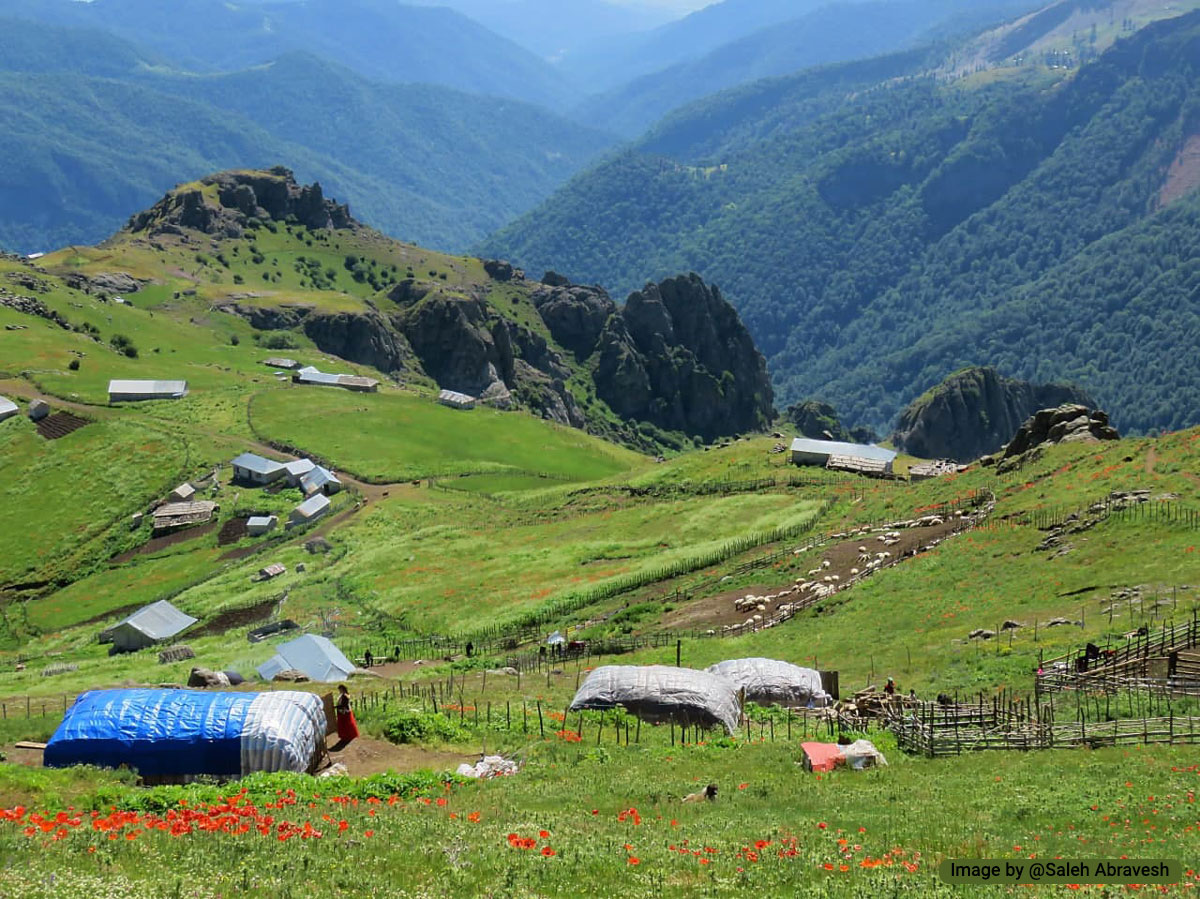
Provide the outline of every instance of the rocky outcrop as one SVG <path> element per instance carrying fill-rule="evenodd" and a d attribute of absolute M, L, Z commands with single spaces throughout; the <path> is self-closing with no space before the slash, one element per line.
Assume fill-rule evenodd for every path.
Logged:
<path fill-rule="evenodd" d="M 509 262 L 498 260 L 486 260 L 484 264 L 484 268 L 489 277 L 499 282 L 518 281 L 524 280 L 525 275 L 523 270 L 514 268 Z"/>
<path fill-rule="evenodd" d="M 404 335 L 423 368 L 442 387 L 463 392 L 504 407 L 515 400 L 545 418 L 576 427 L 582 427 L 586 420 L 565 383 L 571 374 L 571 369 L 541 335 L 499 314 L 485 299 L 437 293 L 428 295 L 417 304 L 393 317 L 396 328 Z"/>
<path fill-rule="evenodd" d="M 603 288 L 572 285 L 559 275 L 553 284 L 546 284 L 546 279 L 554 274 L 549 272 L 543 279 L 543 285 L 533 290 L 530 297 L 556 342 L 582 360 L 593 354 L 607 320 L 617 311 L 617 307 Z"/>
<path fill-rule="evenodd" d="M 1001 473 L 1013 470 L 1038 457 L 1043 447 L 1054 444 L 1078 442 L 1095 443 L 1121 439 L 1118 431 L 1110 425 L 1108 415 L 1101 410 L 1090 410 L 1087 406 L 1076 404 L 1065 404 L 1058 407 L 1040 410 L 1023 424 L 1003 452 L 986 461 L 997 463 L 997 471 Z"/>
<path fill-rule="evenodd" d="M 966 463 L 998 450 L 1011 440 L 1025 421 L 1038 410 L 1073 403 L 1094 407 L 1094 401 L 1083 391 L 1073 386 L 1056 384 L 1038 385 L 1025 381 L 1002 377 L 994 368 L 983 367 L 967 369 L 956 373 L 908 406 L 901 415 L 893 440 L 902 451 L 921 458 L 944 458 Z"/>
<path fill-rule="evenodd" d="M 836 411 L 832 405 L 819 401 L 811 400 L 790 406 L 785 411 L 783 417 L 796 428 L 800 435 L 807 438 L 849 442 L 853 440 L 851 433 L 842 425 Z"/>
<path fill-rule="evenodd" d="M 245 319 L 254 329 L 267 331 L 278 330 L 290 330 L 298 327 L 309 314 L 313 311 L 314 307 L 302 305 L 263 306 L 235 302 L 218 303 L 215 307 L 218 311 L 236 315 Z"/>
<path fill-rule="evenodd" d="M 393 330 L 382 316 L 373 311 L 358 313 L 343 312 L 333 313 L 313 313 L 304 318 L 303 331 L 322 351 L 356 363 L 371 366 L 383 372 L 392 373 L 411 367 L 413 353 L 405 338 Z"/>
<path fill-rule="evenodd" d="M 598 395 L 621 417 L 647 421 L 662 428 L 708 439 L 766 427 L 773 417 L 773 395 L 763 359 L 738 316 L 716 288 L 705 284 L 697 274 L 673 278 L 631 294 L 623 309 L 610 317 L 599 339 L 599 354 L 595 376 Z"/>
<path fill-rule="evenodd" d="M 319 183 L 303 186 L 297 183 L 292 172 L 281 166 L 267 171 L 242 171 L 218 173 L 172 191 L 150 209 L 134 215 L 129 221 L 126 229 L 132 233 L 161 234 L 178 234 L 184 229 L 228 237 L 240 237 L 253 219 L 260 221 L 295 221 L 310 229 L 350 229 L 362 227 L 351 217 L 348 206 L 327 200 Z"/>

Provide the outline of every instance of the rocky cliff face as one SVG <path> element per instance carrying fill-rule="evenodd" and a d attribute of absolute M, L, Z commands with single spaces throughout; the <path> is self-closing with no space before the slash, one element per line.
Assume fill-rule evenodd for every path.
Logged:
<path fill-rule="evenodd" d="M 1107 413 L 1100 410 L 1092 410 L 1084 405 L 1068 403 L 1054 408 L 1041 409 L 1025 421 L 1003 451 L 983 461 L 996 464 L 999 473 L 1016 469 L 1040 455 L 1042 447 L 1053 444 L 1075 442 L 1094 443 L 1121 439 L 1118 431 L 1110 425 Z"/>
<path fill-rule="evenodd" d="M 620 416 L 650 422 L 659 427 L 708 439 L 766 427 L 773 417 L 773 395 L 763 359 L 738 316 L 716 288 L 705 284 L 696 274 L 673 278 L 631 294 L 621 312 L 610 316 L 598 340 L 598 359 L 595 375 L 597 393 Z"/>
<path fill-rule="evenodd" d="M 134 215 L 126 226 L 131 233 L 178 234 L 183 228 L 233 238 L 241 236 L 251 218 L 267 221 L 284 221 L 293 217 L 309 229 L 349 229 L 361 227 L 351 216 L 348 207 L 325 199 L 320 183 L 300 186 L 289 169 L 278 167 L 266 171 L 225 172 L 209 176 L 194 184 L 173 190 L 150 209 Z"/>
<path fill-rule="evenodd" d="M 1093 408 L 1095 404 L 1084 391 L 1068 385 L 1036 385 L 1029 382 L 1002 377 L 992 368 L 972 368 L 953 374 L 937 387 L 914 402 L 902 413 L 893 439 L 897 447 L 906 452 L 922 458 L 942 458 L 967 462 L 996 451 L 1010 441 L 1025 421 L 1038 410 L 1070 403 L 1079 403 Z"/>
<path fill-rule="evenodd" d="M 303 330 L 319 349 L 355 363 L 372 366 L 385 373 L 393 373 L 412 368 L 413 352 L 404 337 L 393 330 L 379 313 L 372 310 L 364 313 L 345 312 L 312 314 L 304 319 Z"/>
<path fill-rule="evenodd" d="M 873 443 L 877 441 L 877 437 L 871 429 L 862 427 L 848 429 L 842 424 L 836 411 L 832 405 L 819 401 L 811 400 L 789 406 L 782 416 L 796 428 L 800 435 L 808 438 L 863 443 Z"/>
<path fill-rule="evenodd" d="M 531 298 L 557 343 L 574 354 L 581 361 L 593 353 L 607 321 L 617 311 L 617 307 L 603 288 L 572 285 L 553 273 L 547 273 L 542 285 L 533 290 Z"/>

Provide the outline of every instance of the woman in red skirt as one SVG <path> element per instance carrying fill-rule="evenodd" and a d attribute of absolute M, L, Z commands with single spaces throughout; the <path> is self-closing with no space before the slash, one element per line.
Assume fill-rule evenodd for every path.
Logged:
<path fill-rule="evenodd" d="M 337 730 L 339 741 L 343 743 L 347 743 L 357 738 L 359 733 L 351 707 L 351 703 L 347 687 L 343 684 L 338 687 L 339 695 L 335 707 L 337 723 Z"/>

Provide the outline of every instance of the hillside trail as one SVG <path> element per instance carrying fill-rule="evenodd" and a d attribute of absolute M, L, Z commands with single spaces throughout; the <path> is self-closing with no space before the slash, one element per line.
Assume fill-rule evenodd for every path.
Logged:
<path fill-rule="evenodd" d="M 1155 474 L 1154 473 L 1157 462 L 1157 453 L 1156 448 L 1150 447 L 1147 454 L 1145 462 L 1145 473 L 1149 475 Z"/>

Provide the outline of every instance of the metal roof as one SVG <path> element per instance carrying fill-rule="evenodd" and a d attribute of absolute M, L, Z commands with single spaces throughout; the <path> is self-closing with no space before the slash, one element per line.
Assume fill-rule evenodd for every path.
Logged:
<path fill-rule="evenodd" d="M 0 420 L 10 417 L 18 413 L 19 409 L 16 404 L 4 397 L 0 397 Z"/>
<path fill-rule="evenodd" d="M 356 668 L 331 641 L 324 637 L 310 634 L 280 645 L 277 650 L 277 655 L 258 669 L 259 675 L 268 680 L 281 670 L 291 668 L 302 672 L 315 682 L 329 683 L 347 679 Z"/>
<path fill-rule="evenodd" d="M 284 464 L 276 461 L 267 459 L 252 453 L 246 452 L 233 459 L 231 464 L 235 467 L 242 468 L 252 472 L 265 475 L 274 474 L 285 468 Z"/>
<path fill-rule="evenodd" d="M 295 508 L 294 512 L 305 518 L 310 518 L 326 510 L 330 505 L 330 500 L 322 494 L 316 494 L 299 505 Z"/>
<path fill-rule="evenodd" d="M 341 375 L 335 374 L 324 373 L 312 367 L 308 367 L 300 370 L 297 374 L 297 380 L 302 383 L 316 384 L 326 386 L 340 386 Z"/>
<path fill-rule="evenodd" d="M 320 466 L 314 466 L 312 470 L 300 478 L 300 482 L 306 494 L 319 490 L 328 484 L 332 483 L 340 485 L 341 483 L 334 473 Z"/>
<path fill-rule="evenodd" d="M 181 380 L 110 380 L 108 388 L 108 393 L 119 395 L 152 395 L 166 397 L 182 397 L 188 393 L 187 381 Z"/>
<path fill-rule="evenodd" d="M 264 527 L 262 528 L 270 527 L 277 522 L 276 516 L 254 516 L 247 519 L 247 528 Z"/>
<path fill-rule="evenodd" d="M 472 404 L 476 402 L 476 398 L 462 393 L 446 389 L 442 389 L 439 394 L 439 401 L 445 403 L 452 403 L 458 405 Z"/>
<path fill-rule="evenodd" d="M 127 625 L 144 634 L 152 640 L 166 640 L 180 633 L 197 622 L 197 619 L 185 614 L 164 599 L 139 610 L 105 632 L 106 633 Z"/>
<path fill-rule="evenodd" d="M 874 445 L 866 445 L 842 442 L 818 440 L 803 438 L 797 438 L 792 442 L 791 451 L 817 455 L 836 456 L 848 456 L 881 461 L 887 463 L 893 462 L 898 454 L 894 451 Z"/>
<path fill-rule="evenodd" d="M 284 466 L 288 474 L 295 477 L 301 477 L 316 468 L 316 463 L 309 459 L 300 459 L 288 463 Z"/>
<path fill-rule="evenodd" d="M 361 387 L 370 388 L 377 387 L 380 382 L 376 379 L 354 375 L 342 374 L 337 376 L 337 382 L 339 386 L 348 387 Z"/>
<path fill-rule="evenodd" d="M 273 368 L 294 369 L 298 367 L 299 363 L 295 360 L 288 358 L 275 357 L 264 360 L 262 364 Z"/>

